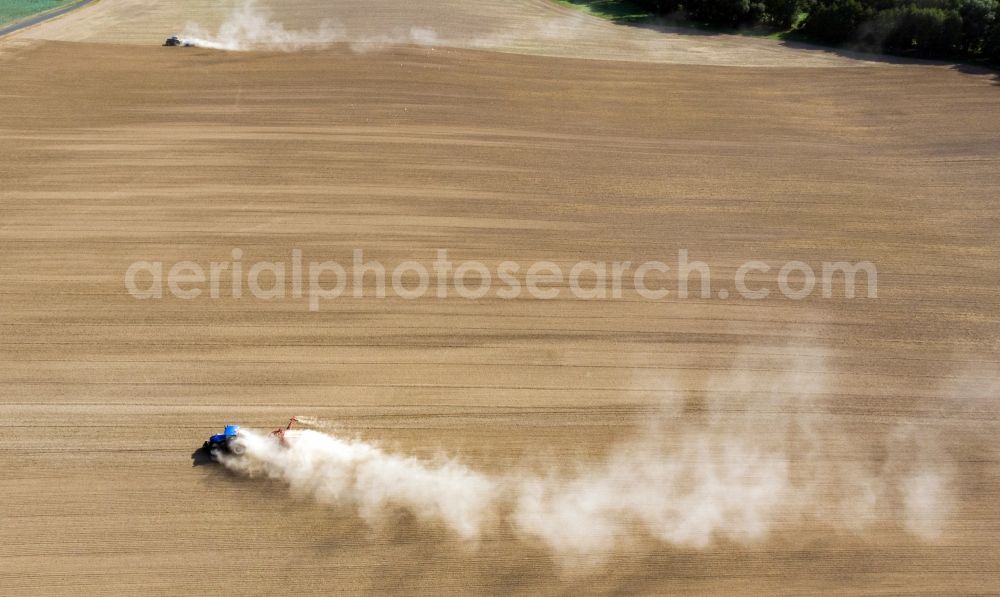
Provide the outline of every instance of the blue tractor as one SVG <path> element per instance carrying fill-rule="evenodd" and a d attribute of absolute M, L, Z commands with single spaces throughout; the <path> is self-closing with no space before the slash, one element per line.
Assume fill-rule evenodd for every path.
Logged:
<path fill-rule="evenodd" d="M 237 456 L 242 456 L 245 452 L 245 447 L 242 442 L 237 441 L 240 429 L 240 425 L 230 424 L 225 426 L 223 433 L 213 435 L 203 443 L 202 447 L 195 451 L 192 457 L 195 466 L 206 464 L 219 461 L 219 455 L 225 454 Z M 289 445 L 285 433 L 290 430 L 297 421 L 296 417 L 292 417 L 286 427 L 274 430 L 269 436 L 276 438 L 279 445 L 285 447 Z"/>
<path fill-rule="evenodd" d="M 231 424 L 225 426 L 223 433 L 213 435 L 203 443 L 203 449 L 208 451 L 214 455 L 216 453 L 225 453 L 239 455 L 243 453 L 243 447 L 234 441 L 237 437 L 239 430 L 239 425 Z"/>

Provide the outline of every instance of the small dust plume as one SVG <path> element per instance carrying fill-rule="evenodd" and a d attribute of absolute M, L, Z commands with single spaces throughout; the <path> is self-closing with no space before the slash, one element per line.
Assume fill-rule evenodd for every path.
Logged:
<path fill-rule="evenodd" d="M 296 493 L 308 495 L 323 503 L 355 506 L 363 518 L 373 524 L 391 508 L 405 508 L 422 520 L 443 522 L 460 537 L 470 539 L 478 537 L 491 512 L 497 490 L 495 481 L 452 460 L 425 462 L 412 457 L 388 453 L 371 443 L 344 439 L 312 430 L 287 431 L 283 437 L 240 431 L 237 451 L 243 454 L 220 457 L 222 463 L 231 470 L 253 477 L 266 477 L 284 482 Z"/>
<path fill-rule="evenodd" d="M 905 524 L 908 531 L 928 541 L 934 541 L 941 537 L 943 524 L 951 510 L 951 500 L 947 477 L 939 472 L 927 469 L 917 472 L 904 480 L 902 485 L 905 520 Z"/>
<path fill-rule="evenodd" d="M 244 51 L 257 50 L 290 52 L 327 47 L 341 42 L 357 53 L 380 51 L 394 46 L 407 45 L 428 47 L 475 48 L 514 51 L 535 48 L 539 42 L 566 42 L 586 37 L 587 16 L 579 14 L 539 19 L 530 26 L 484 33 L 471 37 L 443 37 L 434 29 L 425 25 L 399 26 L 383 32 L 371 32 L 361 35 L 347 31 L 341 24 L 329 19 L 321 20 L 314 30 L 288 30 L 283 23 L 275 20 L 271 11 L 254 0 L 246 0 L 227 15 L 217 30 L 213 32 L 196 23 L 188 23 L 180 37 L 181 44 L 226 51 Z"/>
<path fill-rule="evenodd" d="M 328 19 L 321 21 L 315 30 L 289 30 L 281 23 L 273 19 L 270 11 L 253 0 L 248 0 L 232 11 L 214 33 L 195 23 L 188 23 L 180 38 L 182 43 L 205 48 L 229 51 L 261 50 L 291 52 L 311 48 L 321 48 L 337 43 L 347 43 L 352 50 L 360 53 L 378 50 L 395 45 L 406 44 L 427 46 L 439 43 L 437 34 L 432 28 L 415 26 L 408 29 L 397 29 L 383 34 L 362 36 L 351 36 L 342 26 Z"/>
<path fill-rule="evenodd" d="M 194 23 L 189 23 L 181 37 L 182 42 L 205 48 L 232 51 L 259 49 L 285 51 L 295 51 L 310 46 L 322 46 L 342 41 L 345 36 L 341 29 L 328 21 L 322 21 L 317 29 L 310 31 L 288 31 L 281 22 L 272 21 L 270 11 L 257 5 L 254 0 L 248 0 L 240 6 L 234 9 L 214 34 Z"/>
<path fill-rule="evenodd" d="M 300 426 L 303 426 L 314 429 L 329 429 L 337 427 L 334 423 L 310 416 L 300 416 L 302 415 L 294 417 L 294 423 Z"/>
<path fill-rule="evenodd" d="M 541 539 L 558 554 L 594 560 L 639 536 L 648 536 L 670 545 L 702 549 L 709 547 L 717 537 L 735 542 L 750 543 L 765 538 L 771 522 L 787 500 L 789 463 L 779 454 L 768 454 L 739 440 L 692 434 L 682 440 L 681 447 L 673 453 L 647 444 L 640 444 L 620 451 L 602 464 L 568 479 L 556 476 L 527 478 L 520 482 L 515 519 L 517 527 L 522 533 Z"/>

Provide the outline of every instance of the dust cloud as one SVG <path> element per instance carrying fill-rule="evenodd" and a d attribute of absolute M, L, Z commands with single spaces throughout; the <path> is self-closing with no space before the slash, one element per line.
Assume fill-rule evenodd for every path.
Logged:
<path fill-rule="evenodd" d="M 777 370 L 750 361 L 712 378 L 686 402 L 666 404 L 650 423 L 610 450 L 602 462 L 575 462 L 556 470 L 538 470 L 527 463 L 497 476 L 479 472 L 451 458 L 427 460 L 389 452 L 370 442 L 340 437 L 319 419 L 299 418 L 311 426 L 326 426 L 326 432 L 310 429 L 287 431 L 285 440 L 252 432 L 243 433 L 238 440 L 244 454 L 222 457 L 223 464 L 237 473 L 280 480 L 296 492 L 329 504 L 353 506 L 368 523 L 376 524 L 395 509 L 407 509 L 419 520 L 441 522 L 465 542 L 479 540 L 503 525 L 525 540 L 545 545 L 565 563 L 600 562 L 619 549 L 646 539 L 681 548 L 705 550 L 724 543 L 748 545 L 766 542 L 776 529 L 805 528 L 859 533 L 875 525 L 898 529 L 921 541 L 940 540 L 954 508 L 954 470 L 934 433 L 902 421 L 882 437 L 855 438 L 821 404 L 833 381 L 818 357 Z"/>
<path fill-rule="evenodd" d="M 362 53 L 382 50 L 393 46 L 408 45 L 431 47 L 457 47 L 490 48 L 514 47 L 533 40 L 568 40 L 580 35 L 587 17 L 580 14 L 540 19 L 533 27 L 511 31 L 501 31 L 453 39 L 440 36 L 435 29 L 425 26 L 397 27 L 385 32 L 361 35 L 353 34 L 331 19 L 322 20 L 315 30 L 288 30 L 281 22 L 274 20 L 272 12 L 254 0 L 247 0 L 230 12 L 214 33 L 198 23 L 188 23 L 180 37 L 183 43 L 205 48 L 228 51 L 242 51 L 259 50 L 292 52 L 312 48 L 318 49 L 339 43 L 347 44 L 352 51 Z"/>
<path fill-rule="evenodd" d="M 321 46 L 343 41 L 346 36 L 342 28 L 328 20 L 321 22 L 316 30 L 292 31 L 286 29 L 282 23 L 273 20 L 269 10 L 259 5 L 253 0 L 248 0 L 238 7 L 234 8 L 214 34 L 196 23 L 188 23 L 181 37 L 182 42 L 205 48 L 232 51 L 241 51 L 253 49 L 260 49 L 284 51 L 297 51 L 309 46 Z"/>
<path fill-rule="evenodd" d="M 285 28 L 284 24 L 273 19 L 271 11 L 252 0 L 248 0 L 237 8 L 233 9 L 214 33 L 196 23 L 188 23 L 180 38 L 182 42 L 199 47 L 229 51 L 261 50 L 291 52 L 311 48 L 321 48 L 337 43 L 347 43 L 353 51 L 361 53 L 403 44 L 429 46 L 439 42 L 437 34 L 432 28 L 415 26 L 407 29 L 398 29 L 378 35 L 352 36 L 339 24 L 329 19 L 321 21 L 315 30 L 290 30 Z"/>
<path fill-rule="evenodd" d="M 441 521 L 462 538 L 473 539 L 478 537 L 495 504 L 498 487 L 495 481 L 452 460 L 445 459 L 440 462 L 425 462 L 412 457 L 389 453 L 370 443 L 345 439 L 313 430 L 286 431 L 286 440 L 253 432 L 241 432 L 238 441 L 243 455 L 223 457 L 222 462 L 231 470 L 251 476 L 262 476 L 285 482 L 295 492 L 311 496 L 322 503 L 353 505 L 363 518 L 373 523 L 390 508 L 399 507 L 407 509 L 420 519 Z"/>

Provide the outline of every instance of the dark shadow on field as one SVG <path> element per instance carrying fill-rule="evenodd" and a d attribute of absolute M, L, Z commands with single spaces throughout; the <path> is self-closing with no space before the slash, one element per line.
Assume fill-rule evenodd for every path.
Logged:
<path fill-rule="evenodd" d="M 192 460 L 192 467 L 195 467 L 212 464 L 217 464 L 212 456 L 211 451 L 203 446 L 194 451 L 191 456 Z"/>
<path fill-rule="evenodd" d="M 982 66 L 969 64 L 955 64 L 952 68 L 957 71 L 966 74 L 976 76 L 992 77 L 994 86 L 1000 86 L 1000 71 L 999 71 Z"/>

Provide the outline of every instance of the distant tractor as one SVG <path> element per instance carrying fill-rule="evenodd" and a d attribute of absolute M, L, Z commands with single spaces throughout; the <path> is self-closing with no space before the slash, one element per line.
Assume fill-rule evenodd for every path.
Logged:
<path fill-rule="evenodd" d="M 196 45 L 189 41 L 182 39 L 175 35 L 167 38 L 163 45 L 170 47 L 193 47 Z"/>

